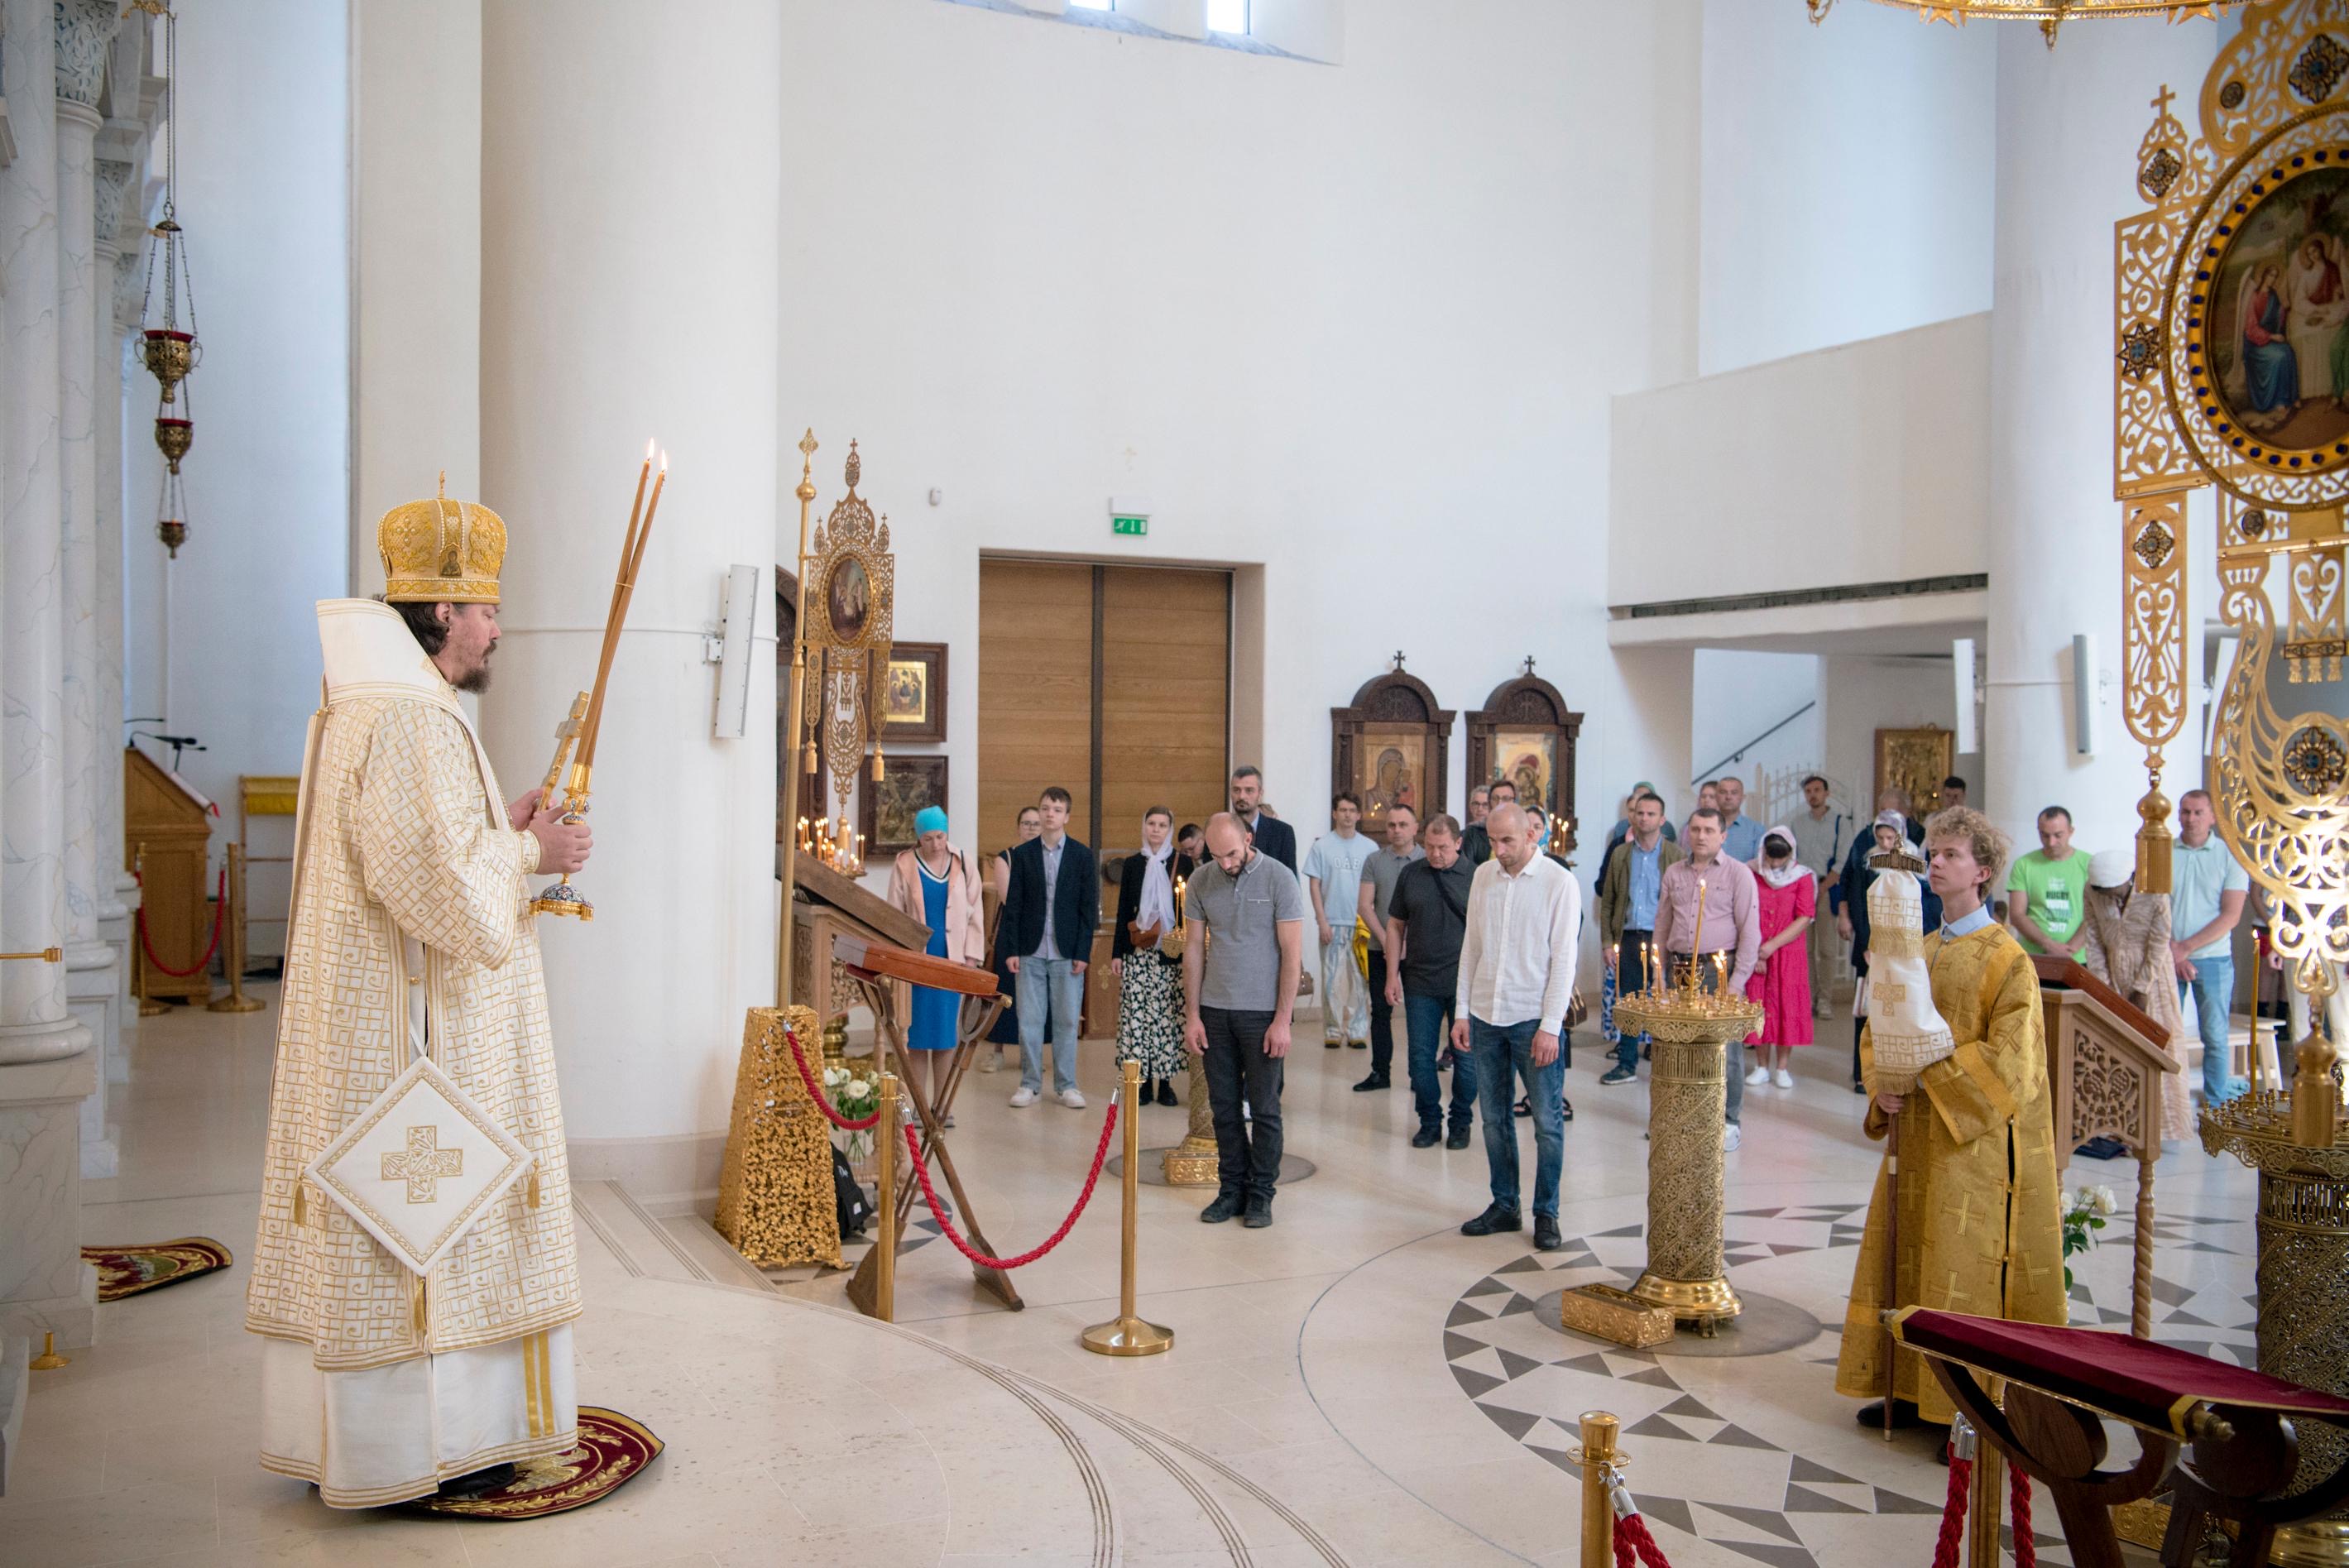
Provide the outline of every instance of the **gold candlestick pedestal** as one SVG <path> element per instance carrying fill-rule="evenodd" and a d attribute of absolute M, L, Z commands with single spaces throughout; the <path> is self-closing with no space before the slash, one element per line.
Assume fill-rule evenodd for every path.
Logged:
<path fill-rule="evenodd" d="M 1726 1277 L 1723 1248 L 1725 1044 L 1753 1032 L 1761 1023 L 1762 1008 L 1743 999 L 1697 990 L 1692 965 L 1690 983 L 1618 999 L 1615 1014 L 1619 1029 L 1652 1037 L 1653 1057 L 1649 1157 L 1648 1265 L 1627 1294 L 1640 1305 L 1668 1311 L 1677 1324 L 1692 1324 L 1706 1337 L 1744 1308 Z M 1577 1324 L 1570 1301 L 1568 1326 L 1588 1326 L 1593 1321 L 1586 1313 Z"/>
<path fill-rule="evenodd" d="M 2349 1274 L 2349 1132 L 2334 1122 L 2330 1143 L 2313 1146 L 2297 1140 L 2291 1093 L 2257 1090 L 2201 1113 L 2198 1128 L 2206 1154 L 2230 1153 L 2259 1173 L 2257 1370 L 2325 1392 L 2349 1396 L 2349 1301 L 2339 1286 Z M 2291 1568 L 2349 1564 L 2349 1507 L 2278 1529 L 2269 1561 Z M 2301 1464 L 2292 1490 L 2301 1490 L 2306 1478 L 2331 1475 L 2349 1453 L 2349 1433 L 2324 1421 L 2296 1422 Z M 2332 1085 L 2328 1080 L 2311 1100 L 2324 1101 Z"/>
<path fill-rule="evenodd" d="M 1189 1119 L 1185 1139 L 1164 1153 L 1162 1160 L 1165 1183 L 1172 1187 L 1206 1187 L 1218 1184 L 1218 1160 L 1203 1055 L 1186 1051 Z M 1187 941 L 1187 923 L 1182 923 L 1161 938 L 1160 951 L 1179 961 Z"/>

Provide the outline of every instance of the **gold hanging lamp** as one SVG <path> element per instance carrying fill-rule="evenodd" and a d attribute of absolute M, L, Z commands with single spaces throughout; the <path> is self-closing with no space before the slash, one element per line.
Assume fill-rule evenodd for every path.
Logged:
<path fill-rule="evenodd" d="M 2037 21 L 2049 47 L 2054 47 L 2061 25 L 2073 19 L 2164 16 L 2173 24 L 2197 18 L 2215 18 L 2258 0 L 1873 0 L 1877 4 L 1911 12 L 1926 22 L 1943 21 L 1958 26 L 1974 19 Z M 1837 0 L 1806 0 L 1812 23 L 1823 23 Z"/>
<path fill-rule="evenodd" d="M 150 232 L 145 290 L 141 310 L 141 358 L 160 387 L 154 436 L 168 470 L 156 530 L 173 558 L 189 534 L 180 463 L 191 447 L 194 431 L 189 379 L 202 360 L 185 234 L 176 218 L 176 18 L 160 0 L 133 0 L 132 7 L 161 20 L 164 30 L 164 75 L 165 192 L 161 216 Z"/>

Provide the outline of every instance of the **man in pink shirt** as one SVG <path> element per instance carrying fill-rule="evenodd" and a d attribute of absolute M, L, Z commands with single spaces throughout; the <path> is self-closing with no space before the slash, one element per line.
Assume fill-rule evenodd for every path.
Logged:
<path fill-rule="evenodd" d="M 1654 946 L 1664 960 L 1662 973 L 1677 983 L 1693 961 L 1703 988 L 1741 996 L 1757 963 L 1760 940 L 1757 886 L 1750 867 L 1723 856 L 1723 821 L 1718 808 L 1701 805 L 1692 815 L 1682 836 L 1688 857 L 1663 870 L 1654 931 Z M 1727 1046 L 1726 1149 L 1738 1148 L 1744 1082 L 1743 1042 L 1733 1041 Z M 1727 977 L 1723 981 L 1716 954 L 1726 955 Z"/>

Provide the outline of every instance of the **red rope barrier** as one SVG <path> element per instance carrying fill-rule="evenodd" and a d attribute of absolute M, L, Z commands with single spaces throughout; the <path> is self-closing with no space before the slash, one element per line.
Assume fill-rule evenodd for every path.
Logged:
<path fill-rule="evenodd" d="M 2013 1538 L 2013 1552 L 2017 1568 L 2036 1568 L 2035 1545 L 2033 1537 L 2030 1479 L 2010 1461 L 2011 1493 Z"/>
<path fill-rule="evenodd" d="M 1619 1519 L 1615 1525 L 1614 1546 L 1618 1568 L 1632 1568 L 1633 1553 L 1637 1553 L 1639 1563 L 1649 1568 L 1671 1568 L 1640 1513 L 1631 1513 Z"/>
<path fill-rule="evenodd" d="M 1002 1260 L 978 1252 L 959 1234 L 937 1200 L 913 1126 L 903 1128 L 905 1139 L 924 1199 L 948 1241 L 969 1261 L 982 1267 L 1009 1270 L 1032 1262 L 1055 1248 L 1068 1234 L 1090 1201 L 1104 1163 L 1112 1134 L 1117 1123 L 1119 1106 L 1113 1100 L 1105 1116 L 1104 1124 L 1084 1185 L 1071 1211 L 1054 1232 L 1038 1246 L 1015 1257 Z"/>
<path fill-rule="evenodd" d="M 801 1078 L 815 1106 L 834 1127 L 854 1132 L 870 1129 L 877 1124 L 880 1115 L 878 1108 L 862 1119 L 854 1120 L 843 1117 L 833 1109 L 805 1061 L 793 1031 L 785 1026 L 783 1035 Z"/>
<path fill-rule="evenodd" d="M 226 872 L 224 868 L 220 875 L 219 888 L 215 902 L 215 916 L 210 944 L 195 965 L 187 969 L 176 969 L 162 962 L 153 951 L 149 933 L 143 907 L 135 913 L 141 950 L 148 962 L 157 971 L 172 978 L 188 978 L 206 971 L 218 950 L 222 929 L 222 919 L 226 904 L 225 896 Z"/>
<path fill-rule="evenodd" d="M 1973 1461 L 1952 1454 L 1950 1459 L 1947 1493 L 1933 1557 L 1933 1568 L 1957 1568 L 1966 1519 Z"/>

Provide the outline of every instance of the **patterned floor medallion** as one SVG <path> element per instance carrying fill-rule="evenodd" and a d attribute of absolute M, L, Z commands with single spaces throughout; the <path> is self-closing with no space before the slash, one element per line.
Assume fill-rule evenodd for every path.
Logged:
<path fill-rule="evenodd" d="M 81 1257 L 98 1270 L 98 1302 L 110 1303 L 229 1267 L 233 1260 L 227 1248 L 216 1240 L 202 1237 L 187 1237 L 163 1242 L 117 1247 L 82 1247 Z"/>
<path fill-rule="evenodd" d="M 569 1511 L 600 1501 L 637 1474 L 663 1451 L 664 1445 L 649 1429 L 626 1416 L 599 1407 L 579 1406 L 579 1442 L 566 1453 L 518 1469 L 511 1482 L 476 1496 L 422 1498 L 404 1506 L 422 1511 L 475 1519 L 518 1521 Z"/>
<path fill-rule="evenodd" d="M 1806 1515 L 1939 1515 L 1940 1499 L 1913 1485 L 1899 1490 L 1855 1478 L 1780 1444 L 1708 1404 L 1682 1383 L 1696 1370 L 1674 1362 L 1671 1346 L 1631 1351 L 1565 1330 L 1537 1315 L 1560 1290 L 1591 1282 L 1629 1285 L 1645 1262 L 1644 1225 L 1632 1225 L 1567 1239 L 1557 1253 L 1527 1253 L 1485 1276 L 1462 1293 L 1444 1320 L 1441 1344 L 1454 1380 L 1483 1414 L 1518 1444 L 1570 1476 L 1580 1475 L 1570 1459 L 1579 1412 L 1602 1407 L 1623 1414 L 1623 1438 L 1638 1457 L 1629 1475 L 1638 1506 L 1650 1519 L 1775 1568 L 1818 1568 L 1826 1562 L 1804 1530 Z M 2168 1215 L 2157 1220 L 2156 1338 L 2218 1358 L 2251 1366 L 2255 1351 L 2255 1306 L 2193 1254 L 2235 1252 L 2220 1241 L 2235 1220 Z M 1865 1203 L 1749 1209 L 1729 1214 L 1724 1247 L 1733 1279 L 1739 1266 L 1803 1252 L 1857 1249 L 1866 1215 Z M 2127 1233 L 2124 1220 L 2097 1251 L 2095 1282 L 2082 1277 L 2071 1292 L 2075 1325 L 2127 1328 Z M 1692 1478 L 1710 1475 L 1767 1485 L 1778 1506 L 1742 1504 L 1707 1498 Z M 1827 1323 L 1790 1357 L 1825 1371 L 1836 1363 L 1840 1324 Z M 2034 1532 L 2042 1547 L 2061 1549 L 2060 1538 Z"/>

